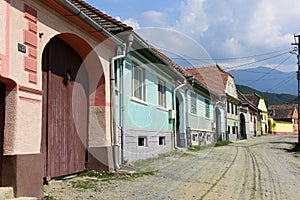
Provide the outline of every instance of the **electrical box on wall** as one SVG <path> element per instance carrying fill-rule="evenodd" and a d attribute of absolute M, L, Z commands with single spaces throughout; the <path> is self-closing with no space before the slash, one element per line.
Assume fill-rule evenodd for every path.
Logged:
<path fill-rule="evenodd" d="M 176 110 L 169 110 L 169 119 L 175 119 L 176 117 Z"/>

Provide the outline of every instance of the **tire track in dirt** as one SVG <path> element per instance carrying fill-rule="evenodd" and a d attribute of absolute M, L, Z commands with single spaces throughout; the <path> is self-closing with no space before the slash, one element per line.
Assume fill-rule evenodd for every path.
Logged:
<path fill-rule="evenodd" d="M 262 199 L 262 193 L 261 176 L 261 171 L 259 165 L 255 156 L 252 151 L 250 151 L 249 147 L 246 147 L 248 153 L 251 159 L 251 161 L 253 169 L 253 181 L 254 179 L 253 186 L 253 192 L 251 192 L 251 199 L 256 199 L 257 191 L 259 192 L 260 199 Z"/>
<path fill-rule="evenodd" d="M 222 174 L 211 186 L 199 199 L 201 200 L 205 198 L 217 185 L 225 176 L 231 168 L 235 162 L 236 161 L 239 150 L 237 146 L 236 149 L 235 155 L 229 166 L 227 168 Z"/>
<path fill-rule="evenodd" d="M 244 178 L 242 186 L 242 188 L 239 195 L 239 199 L 247 199 L 246 193 L 248 192 L 247 190 L 249 187 L 250 182 L 252 182 L 252 186 L 251 184 L 250 187 L 254 186 L 256 183 L 255 177 L 254 179 L 253 176 L 251 180 L 250 175 L 252 173 L 251 168 L 253 171 L 253 168 L 250 162 L 250 156 L 246 147 L 245 146 L 241 146 L 242 151 L 243 149 L 245 162 L 244 165 Z M 247 198 L 251 199 L 255 196 L 255 192 L 252 188 L 250 191 L 250 196 Z"/>
<path fill-rule="evenodd" d="M 277 183 L 278 187 L 278 190 L 277 189 L 275 181 L 274 175 L 277 176 L 277 172 L 275 168 L 273 168 L 271 164 L 267 164 L 266 161 L 267 158 L 268 160 L 268 156 L 264 156 L 264 158 L 260 155 L 257 154 L 259 153 L 254 153 L 256 157 L 260 160 L 263 165 L 263 166 L 268 174 L 266 178 L 270 181 L 270 187 L 269 191 L 266 190 L 262 192 L 268 192 L 269 195 L 270 193 L 270 199 L 282 199 L 277 195 L 281 193 L 281 191 L 280 182 Z M 271 170 L 270 168 L 272 168 L 272 172 Z M 277 191 L 279 190 L 279 192 Z M 264 198 L 266 198 L 265 196 Z"/>

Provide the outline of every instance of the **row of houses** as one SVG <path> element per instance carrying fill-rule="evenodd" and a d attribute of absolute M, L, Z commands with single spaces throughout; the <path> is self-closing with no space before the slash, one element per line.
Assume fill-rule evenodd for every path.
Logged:
<path fill-rule="evenodd" d="M 1 23 L 0 36 L 0 187 L 14 187 L 15 196 L 43 196 L 43 184 L 54 178 L 73 174 L 87 170 L 106 170 L 110 171 L 119 169 L 120 164 L 146 158 L 170 151 L 175 148 L 184 148 L 194 145 L 209 145 L 221 140 L 238 140 L 272 132 L 279 121 L 270 121 L 268 125 L 268 111 L 263 98 L 257 95 L 243 95 L 237 90 L 233 76 L 226 72 L 219 65 L 185 68 L 181 67 L 157 49 L 149 44 L 130 27 L 114 19 L 81 0 L 0 0 Z"/>

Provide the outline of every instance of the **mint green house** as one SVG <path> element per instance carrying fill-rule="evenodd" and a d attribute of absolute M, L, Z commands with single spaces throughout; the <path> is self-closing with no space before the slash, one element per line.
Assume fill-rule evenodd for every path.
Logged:
<path fill-rule="evenodd" d="M 129 162 L 134 160 L 143 159 L 166 152 L 171 151 L 174 145 L 174 138 L 173 129 L 176 116 L 175 112 L 176 108 L 174 101 L 174 89 L 179 85 L 185 81 L 185 77 L 166 60 L 164 55 L 156 49 L 150 46 L 141 38 L 136 33 L 132 32 L 133 42 L 123 63 L 118 63 L 115 72 L 115 81 L 116 103 L 117 141 L 119 147 L 119 162 Z M 184 113 L 182 105 L 177 113 L 178 116 Z"/>

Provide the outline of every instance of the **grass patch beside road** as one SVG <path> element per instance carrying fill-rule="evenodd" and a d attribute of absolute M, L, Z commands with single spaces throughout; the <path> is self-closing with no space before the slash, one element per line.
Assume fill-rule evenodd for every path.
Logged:
<path fill-rule="evenodd" d="M 179 157 L 186 156 L 189 154 L 179 150 L 174 150 L 169 152 L 161 154 L 160 154 L 157 156 L 151 157 L 147 159 L 143 159 L 135 161 L 130 165 L 134 167 L 134 168 L 141 169 L 139 168 L 144 168 L 150 165 L 156 161 L 166 158 L 171 157 Z"/>
<path fill-rule="evenodd" d="M 97 180 L 93 179 L 84 179 L 86 180 L 74 181 L 70 181 L 70 184 L 71 182 L 73 188 L 84 189 L 95 189 L 99 188 L 99 186 L 97 182 Z"/>
<path fill-rule="evenodd" d="M 182 151 L 178 150 L 174 150 L 169 152 L 161 154 L 157 156 L 146 159 L 138 160 L 133 162 L 129 164 L 124 164 L 120 165 L 121 169 L 116 172 L 112 172 L 98 171 L 93 170 L 82 173 L 80 176 L 85 177 L 95 178 L 97 180 L 108 182 L 115 180 L 132 180 L 132 179 L 144 176 L 150 176 L 154 175 L 159 171 L 156 168 L 155 162 L 166 158 L 173 157 L 180 157 L 188 155 L 188 154 Z M 85 181 L 87 182 L 75 183 L 74 182 L 73 187 L 80 188 L 88 187 L 93 188 L 93 181 L 89 180 Z"/>
<path fill-rule="evenodd" d="M 204 149 L 204 147 L 198 146 L 192 146 L 187 148 L 188 150 L 189 151 L 196 152 L 200 151 Z"/>
<path fill-rule="evenodd" d="M 219 141 L 215 143 L 214 147 L 226 146 L 227 145 L 231 144 L 232 142 L 228 140 L 224 140 L 226 141 Z"/>

